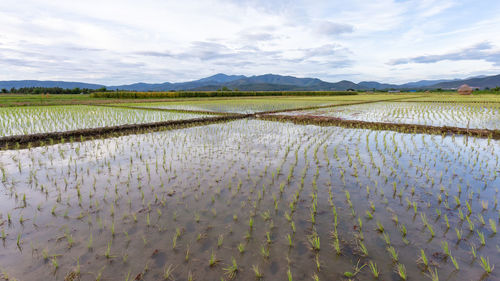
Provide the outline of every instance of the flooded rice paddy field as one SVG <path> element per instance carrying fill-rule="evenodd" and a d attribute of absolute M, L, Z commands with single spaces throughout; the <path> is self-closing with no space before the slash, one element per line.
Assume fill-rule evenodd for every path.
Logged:
<path fill-rule="evenodd" d="M 309 107 L 334 105 L 346 103 L 351 103 L 354 101 L 338 99 L 340 97 L 313 97 L 311 98 L 272 98 L 228 99 L 175 102 L 134 103 L 118 104 L 115 105 L 164 109 L 181 110 L 204 111 L 247 114 L 269 111 L 285 110 L 289 109 Z"/>
<path fill-rule="evenodd" d="M 500 103 L 441 103 L 419 102 L 380 102 L 372 103 L 307 110 L 283 113 L 278 114 L 323 116 L 362 121 L 413 124 L 437 126 L 449 126 L 467 128 L 472 128 L 491 129 L 496 130 L 500 129 Z"/>
<path fill-rule="evenodd" d="M 372 280 L 378 274 L 380 280 L 431 280 L 433 273 L 441 280 L 498 280 L 500 276 L 496 268 L 488 275 L 489 267 L 500 264 L 499 236 L 496 232 L 499 220 L 498 202 L 500 141 L 458 136 L 427 135 L 303 125 L 246 119 L 225 123 L 159 132 L 17 150 L 0 150 L 0 226 L 1 235 L 0 267 L 4 276 L 21 280 L 136 280 L 253 280 L 260 277 L 265 280 Z"/>
<path fill-rule="evenodd" d="M 180 120 L 205 117 L 205 115 L 167 112 L 139 110 L 96 106 L 76 105 L 69 106 L 43 106 L 21 107 L 12 107 L 0 108 L 0 136 L 24 135 L 31 134 L 67 131 L 80 129 L 113 126 L 129 124 L 135 124 L 155 122 L 171 120 Z"/>
<path fill-rule="evenodd" d="M 500 96 L 496 94 L 485 94 L 463 95 L 458 95 L 454 92 L 450 94 L 442 93 L 444 94 L 428 94 L 426 95 L 414 96 L 409 99 L 402 99 L 402 101 L 428 102 L 454 103 L 458 102 L 459 103 L 496 103 L 500 102 Z"/>

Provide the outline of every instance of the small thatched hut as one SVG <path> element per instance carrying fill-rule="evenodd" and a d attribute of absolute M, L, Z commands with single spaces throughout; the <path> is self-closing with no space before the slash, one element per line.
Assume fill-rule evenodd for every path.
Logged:
<path fill-rule="evenodd" d="M 463 85 L 458 88 L 458 93 L 462 95 L 471 95 L 473 90 L 471 87 L 466 84 Z"/>

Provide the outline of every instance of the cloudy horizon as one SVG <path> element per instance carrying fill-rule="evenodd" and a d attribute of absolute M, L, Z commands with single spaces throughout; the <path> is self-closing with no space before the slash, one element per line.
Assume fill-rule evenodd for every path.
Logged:
<path fill-rule="evenodd" d="M 306 1 L 226 0 L 193 1 L 122 1 L 4 0 L 0 4 L 0 80 L 58 80 L 117 85 L 139 82 L 156 83 L 194 80 L 220 73 L 251 76 L 269 73 L 302 77 L 314 77 L 330 82 L 349 80 L 354 82 L 375 81 L 386 83 L 400 83 L 428 79 L 449 79 L 500 74 L 500 17 L 500 1 L 411 0 L 351 1 L 315 1 L 313 5 Z"/>

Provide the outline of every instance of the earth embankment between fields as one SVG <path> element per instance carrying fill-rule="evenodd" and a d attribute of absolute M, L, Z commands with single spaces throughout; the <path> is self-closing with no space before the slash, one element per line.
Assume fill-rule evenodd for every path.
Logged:
<path fill-rule="evenodd" d="M 500 139 L 500 130 L 476 129 L 447 126 L 437 126 L 414 124 L 375 122 L 352 120 L 348 120 L 340 118 L 310 115 L 277 115 L 259 114 L 255 116 L 259 119 L 273 121 L 283 121 L 292 122 L 296 124 L 328 126 L 337 126 L 360 129 L 383 130 L 397 131 L 403 133 L 420 133 L 429 134 L 462 135 L 485 138 Z"/>
<path fill-rule="evenodd" d="M 183 120 L 175 120 L 156 122 L 151 123 L 131 124 L 105 127 L 81 129 L 61 132 L 53 132 L 24 135 L 17 135 L 0 137 L 0 148 L 12 148 L 13 146 L 30 144 L 34 146 L 39 145 L 42 143 L 46 144 L 55 141 L 68 140 L 77 141 L 92 137 L 101 137 L 121 135 L 129 133 L 138 133 L 149 130 L 163 128 L 181 128 L 187 126 L 194 126 L 247 118 L 251 116 L 251 114 L 234 114 L 230 115 L 211 117 L 198 118 Z"/>

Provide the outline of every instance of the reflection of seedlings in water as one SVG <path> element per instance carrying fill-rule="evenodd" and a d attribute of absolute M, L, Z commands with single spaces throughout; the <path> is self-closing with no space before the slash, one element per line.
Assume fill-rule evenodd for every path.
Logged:
<path fill-rule="evenodd" d="M 319 255 L 320 254 L 316 253 L 315 260 L 316 269 L 319 273 L 321 266 L 321 264 L 319 259 Z"/>
<path fill-rule="evenodd" d="M 473 223 L 469 216 L 466 216 L 467 224 L 468 222 L 469 230 L 470 232 L 474 232 L 475 227 L 474 222 Z"/>
<path fill-rule="evenodd" d="M 220 234 L 218 237 L 217 247 L 220 248 L 222 246 L 224 237 L 223 234 Z"/>
<path fill-rule="evenodd" d="M 457 271 L 459 270 L 459 266 L 457 261 L 451 254 L 450 252 L 450 256 L 449 256 L 452 262 L 452 263 Z"/>
<path fill-rule="evenodd" d="M 163 272 L 163 280 L 175 280 L 174 275 L 173 277 L 173 272 L 175 268 L 174 268 L 172 264 L 167 265 L 169 266 L 165 265 Z"/>
<path fill-rule="evenodd" d="M 485 224 L 486 224 L 483 216 L 481 215 L 483 214 L 478 214 L 477 216 L 479 221 L 483 227 Z"/>
<path fill-rule="evenodd" d="M 90 250 L 92 249 L 93 245 L 93 237 L 92 232 L 89 237 L 89 239 L 87 243 L 87 249 Z"/>
<path fill-rule="evenodd" d="M 359 259 L 355 267 L 354 268 L 353 272 L 348 271 L 344 272 L 344 276 L 348 278 L 353 278 L 367 265 L 365 264 L 364 264 L 360 267 L 359 265 L 360 261 Z"/>

